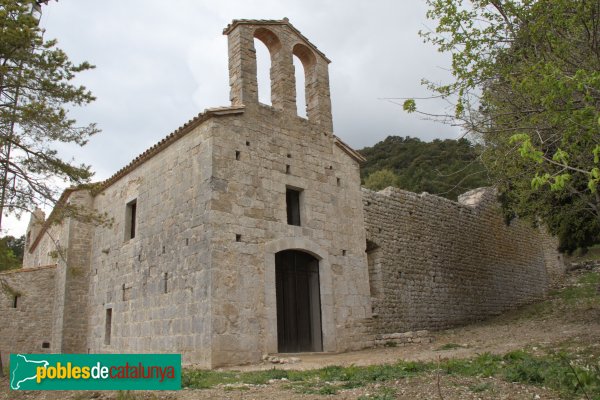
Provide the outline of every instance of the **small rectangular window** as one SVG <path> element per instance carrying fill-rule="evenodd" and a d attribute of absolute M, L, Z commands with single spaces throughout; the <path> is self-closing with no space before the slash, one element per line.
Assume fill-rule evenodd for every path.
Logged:
<path fill-rule="evenodd" d="M 300 197 L 301 191 L 289 188 L 286 188 L 287 221 L 289 225 L 301 226 L 300 207 Z"/>
<path fill-rule="evenodd" d="M 106 309 L 105 332 L 104 344 L 106 345 L 110 345 L 111 341 L 112 320 L 112 308 L 107 308 L 109 309 Z"/>
<path fill-rule="evenodd" d="M 136 234 L 137 204 L 137 199 L 132 201 L 127 204 L 125 225 L 126 230 L 125 235 L 125 239 L 127 240 L 135 238 Z"/>
<path fill-rule="evenodd" d="M 13 300 L 13 308 L 17 308 L 18 306 L 20 295 L 14 295 Z"/>

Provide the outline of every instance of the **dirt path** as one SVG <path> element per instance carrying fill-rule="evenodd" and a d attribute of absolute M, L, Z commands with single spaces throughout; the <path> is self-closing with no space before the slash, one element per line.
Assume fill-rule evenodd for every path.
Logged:
<path fill-rule="evenodd" d="M 502 354 L 529 346 L 535 350 L 537 346 L 553 347 L 569 341 L 580 343 L 600 343 L 600 320 L 591 323 L 563 322 L 559 323 L 555 318 L 514 321 L 510 314 L 488 322 L 435 333 L 433 342 L 426 344 L 414 344 L 403 347 L 371 349 L 339 354 L 301 355 L 301 362 L 294 364 L 277 364 L 265 363 L 229 369 L 244 371 L 263 369 L 313 369 L 330 365 L 359 366 L 397 362 L 398 360 L 417 361 L 435 361 L 439 358 L 467 358 L 485 352 Z M 439 399 L 438 391 L 442 391 L 444 399 L 560 399 L 554 392 L 540 387 L 510 383 L 494 378 L 476 378 L 445 376 L 440 379 L 440 386 L 438 390 L 437 376 L 432 373 L 387 384 L 386 388 L 395 393 L 393 398 L 404 399 Z M 180 400 L 203 399 L 277 399 L 281 398 L 298 399 L 322 399 L 326 396 L 295 393 L 286 387 L 285 382 L 278 381 L 268 385 L 249 385 L 233 390 L 223 387 L 205 390 L 185 390 L 174 392 L 136 394 L 121 400 L 146 399 L 175 399 Z M 60 392 L 7 392 L 8 381 L 5 377 L 0 382 L 2 388 L 0 399 L 106 399 L 119 399 L 118 394 L 113 392 L 80 393 Z M 375 384 L 360 388 L 340 391 L 334 398 L 349 399 L 379 395 L 381 388 Z M 456 344 L 464 347 L 448 350 L 439 350 L 444 344 Z M 476 387 L 486 388 L 484 393 L 474 391 Z"/>
<path fill-rule="evenodd" d="M 347 366 L 351 365 L 362 366 L 395 362 L 399 360 L 412 361 L 435 361 L 439 358 L 468 358 L 483 353 L 502 354 L 527 347 L 551 347 L 570 340 L 592 343 L 600 341 L 600 319 L 594 323 L 557 323 L 556 319 L 520 321 L 516 323 L 504 318 L 485 323 L 433 333 L 434 342 L 425 344 L 412 344 L 401 347 L 388 347 L 337 354 L 310 354 L 284 355 L 288 357 L 299 357 L 301 362 L 290 364 L 274 364 L 267 362 L 260 364 L 221 369 L 246 371 L 275 368 L 280 369 L 297 369 L 301 370 L 314 369 L 332 365 Z M 462 347 L 446 350 L 439 350 L 445 344 L 455 344 Z"/>

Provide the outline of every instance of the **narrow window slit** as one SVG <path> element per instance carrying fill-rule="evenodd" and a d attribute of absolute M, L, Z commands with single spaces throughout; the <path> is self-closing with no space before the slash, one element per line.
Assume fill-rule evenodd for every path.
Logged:
<path fill-rule="evenodd" d="M 107 308 L 106 310 L 105 323 L 105 333 L 104 344 L 106 345 L 110 345 L 111 343 L 112 319 L 112 308 Z"/>
<path fill-rule="evenodd" d="M 287 219 L 287 223 L 290 225 L 301 226 L 301 219 L 300 210 L 301 192 L 302 191 L 290 188 L 286 188 L 286 203 Z"/>
<path fill-rule="evenodd" d="M 126 211 L 126 225 L 125 240 L 129 240 L 135 238 L 136 234 L 137 204 L 137 198 L 127 204 Z"/>

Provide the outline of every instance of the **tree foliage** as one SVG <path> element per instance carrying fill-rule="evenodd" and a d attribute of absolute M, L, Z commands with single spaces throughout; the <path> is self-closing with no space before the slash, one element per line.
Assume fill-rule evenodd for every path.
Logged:
<path fill-rule="evenodd" d="M 22 265 L 24 251 L 25 237 L 23 236 L 16 238 L 12 236 L 6 236 L 1 238 L 0 239 L 0 271 L 9 269 L 18 268 Z"/>
<path fill-rule="evenodd" d="M 56 46 L 56 40 L 45 40 L 37 20 L 31 12 L 35 0 L 0 0 L 0 191 L 0 227 L 2 215 L 15 214 L 31 210 L 39 203 L 55 203 L 59 194 L 58 188 L 53 184 L 62 181 L 73 186 L 88 181 L 92 174 L 88 166 L 76 164 L 72 161 L 61 159 L 55 147 L 58 142 L 84 145 L 90 136 L 97 132 L 95 125 L 79 126 L 68 114 L 69 107 L 85 105 L 95 99 L 85 87 L 72 83 L 77 74 L 94 67 L 87 63 L 73 64 L 65 53 Z"/>
<path fill-rule="evenodd" d="M 380 190 L 388 186 L 395 186 L 405 190 L 416 192 L 427 192 L 456 200 L 459 194 L 471 189 L 489 185 L 485 170 L 478 159 L 479 149 L 466 139 L 454 140 L 441 140 L 437 139 L 431 142 L 424 142 L 416 138 L 409 137 L 389 136 L 384 141 L 358 151 L 368 159 L 361 169 L 361 176 L 366 187 L 375 190 Z"/>
<path fill-rule="evenodd" d="M 443 52 L 451 52 L 453 81 L 448 84 L 427 83 L 435 94 L 455 101 L 454 115 L 440 116 L 446 122 L 458 123 L 483 144 L 482 159 L 499 191 L 501 200 L 507 217 L 526 217 L 535 223 L 542 222 L 561 239 L 561 249 L 570 251 L 579 246 L 587 246 L 600 240 L 600 197 L 597 187 L 600 181 L 600 0 L 428 0 L 429 8 L 428 17 L 438 22 L 435 32 L 420 33 Z M 405 103 L 405 110 L 418 112 L 415 102 L 411 99 Z"/>
<path fill-rule="evenodd" d="M 386 168 L 387 169 L 378 170 L 371 173 L 365 178 L 364 185 L 367 188 L 373 190 L 378 191 L 390 186 L 399 187 L 399 179 L 398 175 L 391 170 Z"/>

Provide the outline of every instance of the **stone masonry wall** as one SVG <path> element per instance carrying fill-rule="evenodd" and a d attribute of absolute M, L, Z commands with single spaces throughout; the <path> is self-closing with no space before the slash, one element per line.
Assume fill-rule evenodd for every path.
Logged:
<path fill-rule="evenodd" d="M 278 112 L 267 106 L 246 110 L 243 116 L 219 120 L 216 127 L 213 157 L 214 190 L 211 205 L 213 304 L 213 364 L 221 365 L 260 361 L 261 354 L 277 352 L 276 344 L 268 339 L 277 336 L 274 269 L 269 273 L 269 267 L 276 257 L 268 251 L 292 249 L 314 253 L 320 260 L 322 326 L 325 351 L 342 351 L 364 347 L 370 344 L 364 330 L 364 320 L 371 315 L 365 251 L 365 233 L 362 227 L 363 215 L 358 164 L 334 145 L 332 135 L 298 116 Z M 301 189 L 301 226 L 287 225 L 285 190 L 288 186 Z"/>
<path fill-rule="evenodd" d="M 440 329 L 481 319 L 535 300 L 543 295 L 548 287 L 549 271 L 560 271 L 562 265 L 556 251 L 556 242 L 543 233 L 515 220 L 507 227 L 498 212 L 493 191 L 478 189 L 461 198 L 462 204 L 427 194 L 417 194 L 391 188 L 378 192 L 363 189 L 363 198 L 369 255 L 371 282 L 376 331 L 381 334 L 427 329 Z"/>
<path fill-rule="evenodd" d="M 53 264 L 55 264 L 61 260 L 57 252 L 57 244 L 64 248 L 68 242 L 67 231 L 68 233 L 68 224 L 64 220 L 59 223 L 51 224 L 40 239 L 35 248 L 25 248 L 24 251 L 23 267 L 26 268 L 43 266 Z"/>
<path fill-rule="evenodd" d="M 57 284 L 57 294 L 64 302 L 62 309 L 62 342 L 61 353 L 87 353 L 88 313 L 88 304 L 90 269 L 91 235 L 94 225 L 71 218 L 68 221 L 68 247 L 65 255 L 67 262 L 66 268 L 62 268 L 61 272 L 64 276 L 64 281 Z M 87 209 L 92 209 L 92 195 L 87 191 L 82 190 L 72 193 L 69 199 L 70 203 L 75 204 Z M 58 290 L 65 291 L 59 294 Z"/>
<path fill-rule="evenodd" d="M 341 351 L 363 347 L 369 344 L 364 325 L 371 312 L 366 264 L 365 240 L 358 160 L 339 148 L 333 135 L 327 58 L 284 19 L 280 21 L 235 21 L 225 29 L 229 45 L 229 65 L 232 106 L 245 106 L 244 115 L 218 120 L 213 149 L 213 175 L 215 182 L 210 206 L 212 266 L 213 366 L 260 361 L 262 354 L 278 352 L 275 277 L 275 254 L 286 249 L 308 252 L 319 260 L 321 319 L 323 347 L 324 351 Z M 255 38 L 262 41 L 269 50 L 271 58 L 271 87 L 272 107 L 259 104 L 257 95 Z M 293 58 L 294 54 L 303 63 L 306 80 L 307 119 L 298 117 L 297 110 Z M 286 188 L 300 190 L 301 226 L 288 225 L 286 212 Z"/>
<path fill-rule="evenodd" d="M 17 352 L 26 353 L 45 353 L 56 352 L 56 344 L 52 339 L 54 297 L 56 265 L 47 266 L 9 271 L 0 273 L 0 315 L 2 319 L 0 326 L 0 352 L 3 356 L 4 366 L 8 365 L 8 354 Z M 14 302 L 14 295 L 18 295 L 16 309 Z M 47 348 L 43 347 L 44 342 L 49 343 Z"/>
<path fill-rule="evenodd" d="M 90 268 L 88 345 L 92 353 L 182 353 L 184 363 L 210 367 L 211 331 L 210 309 L 211 299 L 210 252 L 209 247 L 210 233 L 207 228 L 208 202 L 212 186 L 217 184 L 211 176 L 212 121 L 207 121 L 176 141 L 105 189 L 94 198 L 94 207 L 101 213 L 106 212 L 114 221 L 112 227 L 96 227 L 93 231 Z M 130 239 L 127 230 L 127 205 L 136 199 L 136 236 Z M 111 309 L 110 344 L 107 339 L 107 309 Z"/>
<path fill-rule="evenodd" d="M 54 351 L 66 353 L 81 353 L 87 351 L 87 327 L 88 317 L 87 313 L 89 284 L 89 259 L 91 244 L 91 235 L 92 225 L 67 217 L 58 223 L 50 223 L 37 242 L 33 242 L 25 250 L 23 266 L 24 270 L 51 263 L 56 265 L 53 290 L 45 294 L 52 297 L 53 310 L 51 314 L 53 318 L 52 339 Z M 91 210 L 92 198 L 88 190 L 75 190 L 70 192 L 65 201 L 71 204 Z"/>

